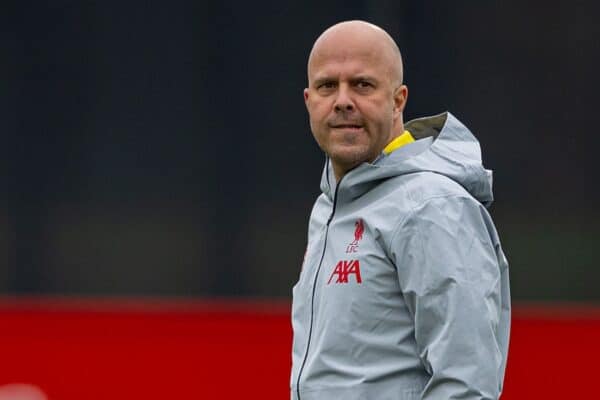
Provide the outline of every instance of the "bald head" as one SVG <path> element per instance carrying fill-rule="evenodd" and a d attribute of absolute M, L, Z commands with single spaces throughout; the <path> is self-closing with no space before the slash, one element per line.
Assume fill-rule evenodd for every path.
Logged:
<path fill-rule="evenodd" d="M 321 57 L 329 57 L 336 52 L 342 56 L 344 52 L 354 52 L 361 51 L 376 59 L 380 60 L 388 67 L 390 80 L 399 86 L 403 81 L 403 67 L 401 54 L 397 45 L 391 36 L 386 31 L 375 25 L 364 21 L 354 20 L 339 23 L 330 27 L 321 34 L 315 42 L 309 56 L 308 65 L 308 76 L 310 81 L 314 63 Z"/>

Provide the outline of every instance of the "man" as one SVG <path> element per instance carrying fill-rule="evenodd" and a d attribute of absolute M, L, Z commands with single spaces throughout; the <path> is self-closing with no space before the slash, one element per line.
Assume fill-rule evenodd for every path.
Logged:
<path fill-rule="evenodd" d="M 507 266 L 494 225 L 485 208 L 492 201 L 491 172 L 483 169 L 479 144 L 470 131 L 449 113 L 403 123 L 403 112 L 407 99 L 400 52 L 392 38 L 382 29 L 362 21 L 348 21 L 330 27 L 316 41 L 308 60 L 308 88 L 303 92 L 313 135 L 327 157 L 321 183 L 322 195 L 317 199 L 310 217 L 307 249 L 300 277 L 293 290 L 293 364 L 291 378 L 291 398 L 300 400 L 329 399 L 353 400 L 420 399 L 496 399 L 500 396 L 507 356 L 510 316 L 509 284 Z"/>

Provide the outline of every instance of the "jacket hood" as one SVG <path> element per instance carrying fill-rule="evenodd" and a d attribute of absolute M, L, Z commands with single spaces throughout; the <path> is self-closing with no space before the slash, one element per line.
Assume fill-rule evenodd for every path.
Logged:
<path fill-rule="evenodd" d="M 465 126 L 448 111 L 438 115 L 416 119 L 406 123 L 405 127 L 417 141 L 404 146 L 388 155 L 383 154 L 372 163 L 363 163 L 347 173 L 341 180 L 338 196 L 354 199 L 368 191 L 383 180 L 401 175 L 427 171 L 443 175 L 455 181 L 465 188 L 473 197 L 486 206 L 493 202 L 492 183 L 492 171 L 483 167 L 479 142 L 466 126 Z M 337 186 L 329 158 L 327 158 L 320 185 L 321 191 L 332 200 Z"/>

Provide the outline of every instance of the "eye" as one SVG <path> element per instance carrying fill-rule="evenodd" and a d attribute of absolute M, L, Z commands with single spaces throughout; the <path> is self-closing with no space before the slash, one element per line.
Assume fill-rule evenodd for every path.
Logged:
<path fill-rule="evenodd" d="M 334 81 L 325 81 L 317 86 L 318 89 L 332 89 L 336 87 L 336 85 Z"/>
<path fill-rule="evenodd" d="M 361 80 L 356 83 L 357 88 L 364 89 L 373 87 L 373 86 L 370 82 L 363 80 Z"/>

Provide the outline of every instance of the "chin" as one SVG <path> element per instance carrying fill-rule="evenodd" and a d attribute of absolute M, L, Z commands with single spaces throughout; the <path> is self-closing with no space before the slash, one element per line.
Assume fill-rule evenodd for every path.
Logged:
<path fill-rule="evenodd" d="M 347 167 L 347 169 L 353 168 L 358 165 L 362 163 L 370 160 L 369 153 L 367 150 L 362 147 L 354 146 L 348 147 L 346 145 L 344 149 L 338 149 L 329 153 L 330 158 L 337 164 Z"/>

